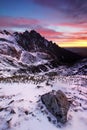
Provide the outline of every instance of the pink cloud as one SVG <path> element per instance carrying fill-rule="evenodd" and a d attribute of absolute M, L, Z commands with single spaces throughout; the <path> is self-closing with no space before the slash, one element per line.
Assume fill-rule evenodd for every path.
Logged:
<path fill-rule="evenodd" d="M 67 41 L 74 41 L 79 39 L 83 40 L 81 39 L 85 40 L 83 39 L 87 40 L 87 31 L 77 32 L 69 33 L 65 32 L 67 33 L 59 32 L 55 31 L 55 30 L 44 28 L 38 28 L 37 31 L 44 36 L 49 40 L 58 41 L 56 42 L 60 41 L 58 42 Z"/>
<path fill-rule="evenodd" d="M 58 32 L 54 30 L 42 27 L 39 28 L 37 28 L 36 31 L 38 32 L 47 39 L 55 42 L 55 39 L 57 39 L 62 35 L 64 34 L 62 32 Z"/>
<path fill-rule="evenodd" d="M 87 23 L 83 23 L 82 21 L 82 23 L 78 23 L 68 22 L 63 22 L 56 24 L 56 23 L 52 25 L 58 26 L 67 27 L 82 28 L 84 29 L 87 28 Z"/>
<path fill-rule="evenodd" d="M 33 19 L 24 18 L 20 18 L 6 17 L 0 17 L 0 27 L 4 28 L 5 27 L 26 27 L 31 25 L 35 25 L 39 24 L 39 20 Z"/>
<path fill-rule="evenodd" d="M 46 28 L 38 28 L 37 31 L 41 33 L 43 35 L 48 36 L 46 37 L 51 37 L 61 35 L 63 34 L 60 32 L 58 32 L 54 30 Z"/>

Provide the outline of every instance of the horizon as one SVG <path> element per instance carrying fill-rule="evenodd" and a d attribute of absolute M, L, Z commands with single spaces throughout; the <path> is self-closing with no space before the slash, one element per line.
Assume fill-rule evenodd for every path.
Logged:
<path fill-rule="evenodd" d="M 48 0 L 22 0 L 16 1 L 18 0 L 8 0 L 8 2 L 5 0 L 1 0 L 0 7 L 1 11 L 0 12 L 0 30 L 6 30 L 14 32 L 14 31 L 23 32 L 26 30 L 31 31 L 29 30 L 34 30 L 36 31 L 46 38 L 47 40 L 55 42 L 57 44 L 61 47 L 87 47 L 87 20 L 86 15 L 87 17 L 87 1 L 85 0 L 82 1 L 78 0 L 56 0 L 52 1 Z"/>
<path fill-rule="evenodd" d="M 77 44 L 74 46 L 68 44 L 67 43 L 65 47 L 62 43 L 62 46 L 61 43 L 57 43 L 53 41 L 51 42 L 54 43 L 58 45 L 58 46 L 66 49 L 66 48 L 69 49 L 69 48 L 72 49 L 77 49 L 75 48 L 80 49 L 84 49 L 82 48 L 87 49 L 87 46 L 81 46 L 83 45 L 77 46 L 79 44 Z M 19 33 L 24 33 L 26 31 L 30 32 L 30 31 L 34 30 L 35 31 L 41 35 L 42 37 L 44 36 L 37 31 L 33 29 L 31 30 L 18 31 L 17 30 L 13 31 L 11 30 L 7 30 L 3 29 L 5 30 L 0 30 L 0 32 L 6 31 L 12 34 L 17 31 Z M 47 39 L 45 38 L 47 37 L 43 37 L 50 42 L 52 40 Z"/>

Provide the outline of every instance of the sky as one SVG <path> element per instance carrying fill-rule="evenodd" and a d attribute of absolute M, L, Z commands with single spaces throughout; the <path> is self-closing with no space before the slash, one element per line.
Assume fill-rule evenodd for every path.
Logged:
<path fill-rule="evenodd" d="M 87 47 L 87 0 L 0 0 L 0 30 L 7 29 L 5 30 L 13 31 L 17 31 L 22 32 L 26 30 L 30 30 L 29 31 L 33 29 L 40 33 L 42 35 L 47 39 L 56 43 L 60 46 L 63 47 Z"/>

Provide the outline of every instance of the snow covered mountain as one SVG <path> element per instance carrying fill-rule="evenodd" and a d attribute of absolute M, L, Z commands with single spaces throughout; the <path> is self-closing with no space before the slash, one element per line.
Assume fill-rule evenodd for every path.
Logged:
<path fill-rule="evenodd" d="M 78 55 L 69 51 L 65 50 L 66 49 L 61 48 L 54 43 L 53 43 L 50 41 L 48 41 L 38 33 L 37 32 L 33 30 L 29 32 L 27 31 L 26 31 L 22 33 L 15 32 L 13 33 L 9 33 L 9 32 L 5 30 L 0 32 L 0 77 L 5 76 L 15 75 L 19 73 L 21 74 L 24 73 L 39 73 L 44 71 L 45 72 L 49 71 L 52 69 L 56 68 L 60 65 L 71 64 L 82 58 Z"/>
<path fill-rule="evenodd" d="M 83 130 L 87 130 L 87 58 L 83 59 L 78 55 L 59 47 L 51 42 L 48 41 L 35 31 L 20 33 L 16 32 L 12 34 L 5 30 L 0 33 L 0 130 L 56 130 L 77 130 L 75 129 Z M 46 108 L 41 101 L 41 96 L 51 91 L 56 91 L 60 90 L 63 91 L 67 98 L 73 101 L 68 112 L 67 117 L 67 123 L 64 125 L 60 124 L 56 119 Z"/>

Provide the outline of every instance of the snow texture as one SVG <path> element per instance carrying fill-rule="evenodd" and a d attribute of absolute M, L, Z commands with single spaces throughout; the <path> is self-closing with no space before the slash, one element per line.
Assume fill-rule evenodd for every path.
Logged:
<path fill-rule="evenodd" d="M 29 83 L 1 83 L 0 86 L 0 130 L 36 130 L 77 130 L 75 129 L 82 130 L 87 130 L 87 86 L 83 87 L 79 85 L 69 84 L 64 84 L 60 82 L 56 79 L 57 80 L 52 81 L 51 80 L 49 85 L 46 84 L 46 81 L 39 84 L 35 84 L 31 82 Z M 40 100 L 40 96 L 52 90 L 62 90 L 70 100 L 74 101 L 73 102 L 70 109 L 68 113 L 68 122 L 64 126 L 56 122 L 56 119 L 47 111 L 45 107 Z"/>

